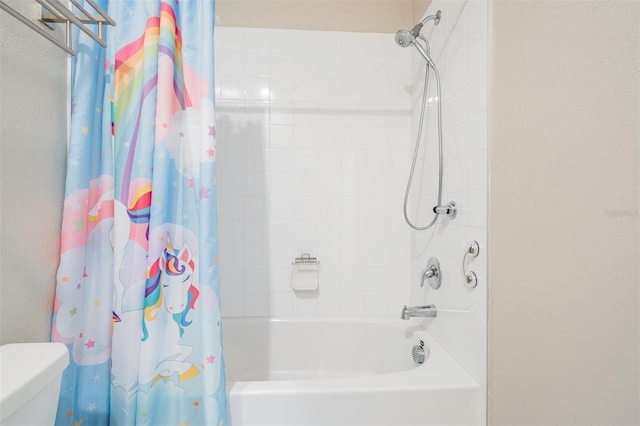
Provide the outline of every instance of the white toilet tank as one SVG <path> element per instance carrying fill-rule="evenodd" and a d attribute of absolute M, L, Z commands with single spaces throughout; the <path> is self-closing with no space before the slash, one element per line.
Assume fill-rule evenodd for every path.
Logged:
<path fill-rule="evenodd" d="M 68 351 L 65 345 L 61 343 L 20 343 L 0 346 L 0 426 L 7 426 L 11 425 L 48 426 L 54 425 L 59 395 L 62 373 L 68 364 Z"/>

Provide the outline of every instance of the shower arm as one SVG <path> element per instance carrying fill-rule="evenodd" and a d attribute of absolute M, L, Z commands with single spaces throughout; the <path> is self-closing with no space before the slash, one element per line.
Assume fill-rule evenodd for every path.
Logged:
<path fill-rule="evenodd" d="M 438 10 L 435 15 L 430 15 L 426 17 L 417 24 L 415 25 L 411 31 L 412 35 L 413 33 L 414 38 L 417 38 L 420 34 L 420 32 L 423 26 L 428 22 L 432 20 L 433 20 L 435 25 L 438 25 L 440 21 L 441 15 L 441 10 Z"/>
<path fill-rule="evenodd" d="M 426 17 L 422 20 L 421 19 L 420 24 L 424 25 L 426 23 L 431 20 L 435 20 L 434 24 L 437 25 L 439 24 L 441 16 L 441 10 L 437 10 L 435 15 L 430 15 Z"/>

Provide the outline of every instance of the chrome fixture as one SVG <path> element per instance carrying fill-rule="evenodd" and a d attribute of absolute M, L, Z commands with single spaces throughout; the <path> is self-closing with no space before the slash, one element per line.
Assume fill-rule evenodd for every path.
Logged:
<path fill-rule="evenodd" d="M 412 31 L 403 30 L 399 30 L 396 34 L 396 42 L 402 47 L 408 47 L 419 35 L 422 28 L 426 22 L 433 20 L 435 25 L 439 24 L 441 16 L 441 10 L 438 10 L 435 15 L 430 15 L 426 17 L 421 21 L 413 27 Z"/>
<path fill-rule="evenodd" d="M 395 36 L 395 40 L 398 45 L 405 48 L 413 45 L 427 63 L 425 74 L 420 118 L 414 151 L 410 172 L 405 193 L 403 209 L 405 220 L 409 226 L 416 230 L 426 230 L 433 226 L 439 215 L 445 214 L 451 218 L 455 218 L 455 203 L 451 202 L 443 207 L 442 198 L 443 166 L 442 123 L 441 86 L 439 72 L 433 60 L 430 55 L 430 50 L 429 43 L 426 37 L 419 33 L 426 22 L 433 20 L 435 25 L 439 23 L 441 16 L 441 12 L 439 9 L 436 14 L 428 16 L 418 23 L 411 31 L 405 30 L 398 30 Z M 419 226 L 412 223 L 408 216 L 407 210 L 409 194 L 414 174 L 417 157 L 419 151 L 427 97 L 429 78 L 429 71 L 430 67 L 434 71 L 436 79 L 437 99 L 438 134 L 439 162 L 438 188 L 437 205 L 433 210 L 435 214 L 431 222 L 424 226 Z M 418 41 L 423 40 L 424 45 Z"/>
<path fill-rule="evenodd" d="M 42 36 L 50 41 L 69 54 L 75 56 L 77 52 L 72 49 L 71 40 L 71 24 L 75 25 L 87 35 L 103 47 L 107 46 L 104 40 L 104 36 L 103 25 L 108 25 L 115 26 L 116 24 L 113 20 L 106 12 L 102 10 L 94 0 L 86 0 L 86 2 L 97 14 L 93 14 L 88 11 L 76 0 L 70 0 L 64 4 L 58 0 L 34 0 L 42 6 L 42 12 L 40 21 L 43 25 L 53 31 L 53 28 L 47 23 L 64 23 L 66 27 L 66 43 L 59 40 L 45 29 L 39 25 L 33 22 L 8 5 L 4 1 L 0 0 L 0 8 Z M 96 34 L 84 24 L 98 24 L 98 34 Z M 69 2 L 77 8 L 80 13 L 76 14 L 65 5 Z"/>
<path fill-rule="evenodd" d="M 405 304 L 401 311 L 401 319 L 408 320 L 413 317 L 430 317 L 435 318 L 437 315 L 437 310 L 435 306 L 431 304 L 429 305 L 425 305 L 409 307 L 408 308 Z"/>
<path fill-rule="evenodd" d="M 422 288 L 427 280 L 433 289 L 438 289 L 441 284 L 441 274 L 439 261 L 434 257 L 428 258 L 426 269 L 422 270 L 421 275 L 420 285 Z"/>
<path fill-rule="evenodd" d="M 442 10 L 437 10 L 436 14 L 435 15 L 431 15 L 426 17 L 421 21 L 412 29 L 412 33 L 416 37 L 417 37 L 425 23 L 431 20 L 434 20 L 434 24 L 437 25 L 439 24 L 442 12 L 440 11 Z"/>
<path fill-rule="evenodd" d="M 452 201 L 445 205 L 440 205 L 436 206 L 433 208 L 433 212 L 437 214 L 441 214 L 446 215 L 452 219 L 456 218 L 457 210 L 456 202 Z"/>
<path fill-rule="evenodd" d="M 477 257 L 479 254 L 479 244 L 475 241 L 469 242 L 463 258 L 462 265 L 462 270 L 465 277 L 465 282 L 468 288 L 475 288 L 477 285 L 477 278 L 476 274 L 472 271 L 466 272 L 466 261 L 469 256 L 473 257 Z"/>
<path fill-rule="evenodd" d="M 411 32 L 407 30 L 399 30 L 396 34 L 395 39 L 396 43 L 401 47 L 405 48 L 413 45 L 423 57 L 432 68 L 435 68 L 435 64 L 429 54 L 429 50 L 428 43 L 425 37 L 420 34 L 415 35 Z M 416 42 L 416 36 L 424 40 L 426 44 L 426 48 Z"/>
<path fill-rule="evenodd" d="M 424 347 L 424 342 L 421 340 L 419 345 L 414 345 L 412 349 L 412 357 L 414 362 L 419 364 L 423 364 L 425 360 L 429 357 L 430 352 L 429 349 Z"/>
<path fill-rule="evenodd" d="M 411 31 L 401 29 L 396 32 L 395 40 L 398 45 L 404 48 L 408 47 L 412 45 L 415 47 L 431 67 L 435 68 L 435 64 L 429 54 L 429 49 L 427 39 L 419 33 L 426 22 L 433 20 L 435 25 L 439 24 L 442 11 L 438 10 L 435 15 L 429 15 L 413 27 Z M 425 41 L 426 48 L 416 42 L 417 37 Z"/>

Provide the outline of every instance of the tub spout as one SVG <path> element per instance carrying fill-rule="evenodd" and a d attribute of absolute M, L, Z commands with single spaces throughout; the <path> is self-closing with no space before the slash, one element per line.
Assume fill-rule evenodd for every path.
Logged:
<path fill-rule="evenodd" d="M 402 320 L 408 320 L 412 317 L 437 317 L 437 310 L 435 305 L 429 304 L 431 305 L 424 305 L 408 307 L 406 305 L 402 308 L 401 315 Z"/>

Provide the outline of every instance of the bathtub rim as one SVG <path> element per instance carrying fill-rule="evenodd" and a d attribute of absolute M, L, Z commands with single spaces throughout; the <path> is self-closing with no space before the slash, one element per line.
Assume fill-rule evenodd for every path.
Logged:
<path fill-rule="evenodd" d="M 410 330 L 430 348 L 430 355 L 424 364 L 409 370 L 380 373 L 371 375 L 334 378 L 292 379 L 280 380 L 249 381 L 245 380 L 231 381 L 227 378 L 227 390 L 230 395 L 240 394 L 244 395 L 259 394 L 278 395 L 291 394 L 301 390 L 311 394 L 330 393 L 397 391 L 416 390 L 459 389 L 480 390 L 480 385 L 438 342 L 428 331 L 428 325 L 434 319 L 422 320 L 402 320 L 390 315 L 369 316 L 275 317 L 229 317 L 222 320 L 223 334 L 225 322 L 259 322 L 267 324 L 290 323 L 339 323 L 344 322 L 380 325 L 406 331 Z"/>

